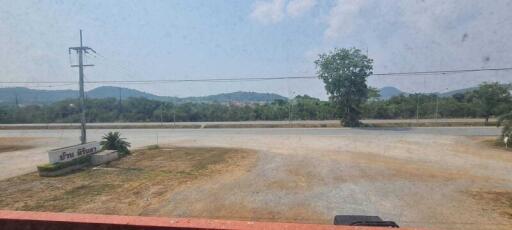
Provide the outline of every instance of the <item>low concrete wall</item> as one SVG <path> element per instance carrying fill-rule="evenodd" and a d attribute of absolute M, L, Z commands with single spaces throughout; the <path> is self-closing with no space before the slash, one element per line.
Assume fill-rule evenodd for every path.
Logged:
<path fill-rule="evenodd" d="M 40 170 L 39 165 L 38 168 L 38 172 L 40 176 L 45 177 L 54 177 L 64 175 L 88 166 L 92 165 L 94 166 L 103 164 L 115 160 L 119 158 L 119 155 L 117 151 L 111 150 L 105 150 L 107 151 L 103 151 L 90 155 L 88 160 L 83 163 L 71 165 L 64 168 L 59 169 L 51 171 L 45 170 Z"/>
<path fill-rule="evenodd" d="M 311 224 L 266 222 L 248 221 L 224 220 L 181 218 L 154 217 L 132 216 L 107 215 L 87 214 L 62 213 L 40 212 L 14 211 L 0 210 L 0 225 L 2 230 L 20 229 L 43 230 L 71 229 L 78 230 L 94 230 L 98 229 L 107 230 L 118 230 L 122 229 L 137 230 L 141 229 L 148 230 L 156 230 L 193 229 L 202 230 L 206 229 L 219 230 L 230 229 L 235 230 L 255 230 L 259 229 L 274 230 L 288 229 L 303 230 L 384 230 L 389 228 L 375 227 Z"/>
<path fill-rule="evenodd" d="M 101 150 L 100 142 L 94 141 L 95 142 L 90 142 L 83 144 L 76 145 L 55 149 L 49 150 L 48 153 L 50 163 L 65 162 L 70 161 L 74 159 L 82 157 L 96 153 Z"/>
<path fill-rule="evenodd" d="M 119 158 L 119 155 L 117 151 L 113 150 L 104 150 L 104 151 L 94 154 L 91 157 L 91 164 L 95 166 L 110 162 Z"/>

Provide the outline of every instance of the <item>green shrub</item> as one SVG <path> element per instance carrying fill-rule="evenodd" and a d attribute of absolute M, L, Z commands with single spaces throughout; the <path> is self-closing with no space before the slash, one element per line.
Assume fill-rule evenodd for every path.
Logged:
<path fill-rule="evenodd" d="M 115 150 L 119 152 L 121 154 L 126 154 L 130 153 L 128 148 L 131 146 L 129 142 L 125 141 L 125 138 L 121 138 L 121 134 L 118 132 L 109 132 L 102 137 L 103 140 L 99 143 L 101 144 L 103 149 L 108 150 Z"/>
<path fill-rule="evenodd" d="M 504 141 L 506 137 L 508 141 L 507 145 L 508 144 L 512 144 L 512 112 L 509 112 L 498 117 L 497 124 L 498 127 L 502 126 L 502 133 L 500 137 L 501 140 Z"/>
<path fill-rule="evenodd" d="M 38 171 L 40 171 L 49 172 L 58 170 L 72 166 L 81 164 L 88 163 L 90 162 L 91 156 L 89 155 L 87 156 L 85 156 L 71 160 L 71 161 L 64 162 L 50 163 L 42 165 L 38 165 L 37 167 Z"/>

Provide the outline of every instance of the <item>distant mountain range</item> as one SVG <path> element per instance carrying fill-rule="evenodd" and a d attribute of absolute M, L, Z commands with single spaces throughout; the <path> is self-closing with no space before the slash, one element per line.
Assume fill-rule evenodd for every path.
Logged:
<path fill-rule="evenodd" d="M 407 94 L 398 89 L 394 87 L 384 87 L 382 88 L 381 88 L 379 93 L 380 95 L 380 99 L 385 100 L 386 100 L 394 96 L 397 96 L 401 94 Z"/>
<path fill-rule="evenodd" d="M 277 94 L 271 93 L 243 92 L 242 91 L 205 96 L 195 97 L 184 97 L 184 98 L 164 96 L 160 96 L 133 89 L 127 88 L 107 86 L 102 86 L 86 92 L 87 98 L 120 98 L 141 97 L 153 100 L 166 101 L 178 103 L 195 102 L 200 102 L 209 103 L 214 102 L 225 103 L 229 102 L 250 103 L 267 103 L 278 99 L 287 100 L 288 98 Z M 74 90 L 45 90 L 31 89 L 23 87 L 12 87 L 10 88 L 0 88 L 0 104 L 15 104 L 17 99 L 19 104 L 25 105 L 34 104 L 45 104 L 78 97 L 78 91 Z M 384 87 L 379 90 L 380 94 L 380 99 L 385 100 L 401 94 L 408 95 L 409 93 L 400 90 L 394 87 Z M 456 93 L 462 93 L 477 88 L 475 87 L 446 92 L 439 95 L 444 96 L 451 96 Z"/>
<path fill-rule="evenodd" d="M 278 99 L 287 100 L 287 98 L 278 94 L 268 93 L 246 92 L 241 92 L 225 93 L 207 96 L 197 97 L 190 97 L 180 98 L 176 97 L 160 96 L 133 89 L 107 86 L 102 86 L 86 92 L 87 98 L 120 98 L 141 97 L 154 100 L 174 102 L 178 103 L 193 102 L 203 102 L 207 103 L 212 102 L 217 102 L 222 103 L 229 102 L 252 103 L 262 103 L 271 102 Z M 45 104 L 78 97 L 78 91 L 74 90 L 45 90 L 31 89 L 23 87 L 13 87 L 11 88 L 0 88 L 0 104 L 15 104 L 17 99 L 19 104 L 29 105 L 30 104 Z"/>
<path fill-rule="evenodd" d="M 380 99 L 386 100 L 394 96 L 397 96 L 401 94 L 407 95 L 410 93 L 404 92 L 394 87 L 384 87 L 380 89 Z M 466 88 L 454 90 L 442 93 L 437 93 L 439 96 L 444 97 L 449 97 L 455 94 L 459 93 L 463 93 L 477 89 L 479 87 L 468 87 L 470 88 Z"/>
<path fill-rule="evenodd" d="M 471 88 L 466 88 L 462 89 L 454 90 L 443 93 L 440 94 L 441 97 L 449 97 L 455 94 L 459 93 L 463 93 L 474 90 L 478 89 L 478 87 L 469 87 Z"/>

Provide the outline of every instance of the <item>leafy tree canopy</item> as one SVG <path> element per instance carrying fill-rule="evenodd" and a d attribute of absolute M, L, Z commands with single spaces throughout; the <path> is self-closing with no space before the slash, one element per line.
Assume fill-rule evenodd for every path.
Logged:
<path fill-rule="evenodd" d="M 336 106 L 342 118 L 342 125 L 351 127 L 360 125 L 359 119 L 361 118 L 362 110 L 361 106 L 365 103 L 368 98 L 368 87 L 366 83 L 366 78 L 372 74 L 373 66 L 373 60 L 362 54 L 360 50 L 355 48 L 347 49 L 336 49 L 328 53 L 320 54 L 319 59 L 315 61 L 318 71 L 318 76 L 325 83 L 325 87 L 330 99 Z"/>
<path fill-rule="evenodd" d="M 508 87 L 497 82 L 489 83 L 485 82 L 478 87 L 479 88 L 473 91 L 470 97 L 475 103 L 482 116 L 488 121 L 489 117 L 501 114 L 505 112 L 505 106 L 511 102 L 511 96 Z"/>

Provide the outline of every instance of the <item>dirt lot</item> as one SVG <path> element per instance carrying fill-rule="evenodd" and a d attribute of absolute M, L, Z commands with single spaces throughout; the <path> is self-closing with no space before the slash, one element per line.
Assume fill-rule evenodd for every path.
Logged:
<path fill-rule="evenodd" d="M 0 209 L 44 211 L 136 215 L 151 215 L 160 210 L 161 204 L 167 200 L 172 192 L 185 184 L 197 183 L 202 180 L 229 172 L 231 176 L 241 173 L 255 161 L 255 154 L 249 150 L 217 148 L 161 148 L 163 149 L 140 150 L 129 156 L 103 167 L 87 169 L 67 176 L 52 178 L 41 178 L 36 173 L 32 173 L 0 181 Z"/>
<path fill-rule="evenodd" d="M 198 155 L 203 162 L 211 162 L 210 173 L 189 175 L 190 170 L 179 167 L 191 167 L 187 157 L 176 155 L 168 158 L 150 154 L 134 155 L 104 169 L 91 170 L 62 178 L 71 180 L 70 186 L 61 191 L 58 178 L 46 178 L 39 182 L 31 181 L 31 174 L 0 182 L 0 197 L 19 196 L 18 200 L 3 198 L 6 203 L 0 207 L 19 209 L 52 210 L 180 217 L 191 217 L 293 222 L 306 222 L 330 224 L 334 215 L 343 214 L 378 215 L 384 219 L 397 221 L 401 226 L 440 229 L 511 229 L 510 195 L 512 190 L 512 153 L 493 143 L 494 137 L 476 137 L 474 128 L 402 128 L 398 129 L 240 129 L 162 130 L 122 130 L 123 135 L 136 147 L 151 145 L 156 142 L 174 149 L 191 148 L 252 149 L 251 157 L 220 162 L 207 160 L 208 151 Z M 61 138 L 53 145 L 76 141 L 76 131 L 18 132 L 16 134 Z M 0 154 L 6 168 L 25 163 L 35 155 L 30 150 Z M 49 186 L 54 193 L 46 195 L 37 203 L 34 198 L 40 196 L 43 186 Z M 99 139 L 105 130 L 89 131 L 89 137 Z M 70 202 L 67 197 L 71 196 L 83 197 L 83 202 Z M 89 174 L 89 178 L 104 177 L 113 182 L 97 179 L 91 181 L 82 179 Z M 166 174 L 168 168 L 173 173 L 171 177 Z M 47 161 L 43 151 L 41 160 Z M 233 162 L 241 163 L 231 168 Z M 149 162 L 145 157 L 154 158 Z M 12 136 L 13 132 L 3 132 Z M 126 194 L 123 199 L 118 194 Z M 214 171 L 217 166 L 222 170 Z"/>
<path fill-rule="evenodd" d="M 30 142 L 31 142 L 35 139 L 34 138 L 30 138 L 10 137 L 0 137 L 0 154 L 6 152 L 12 152 L 22 150 L 30 149 L 34 147 Z"/>

